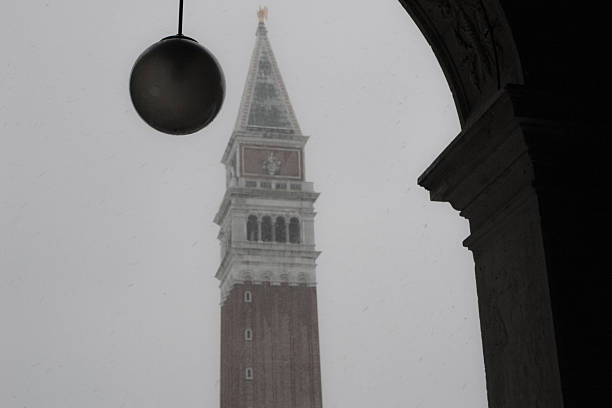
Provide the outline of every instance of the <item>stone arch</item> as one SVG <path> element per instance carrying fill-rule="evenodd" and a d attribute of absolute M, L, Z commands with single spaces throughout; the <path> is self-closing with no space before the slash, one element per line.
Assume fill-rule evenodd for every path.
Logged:
<path fill-rule="evenodd" d="M 449 84 L 462 127 L 471 120 L 472 114 L 479 109 L 485 100 L 507 84 L 524 84 L 521 62 L 511 30 L 503 9 L 497 0 L 486 1 L 478 0 L 399 0 L 413 19 L 432 48 Z"/>
<path fill-rule="evenodd" d="M 262 282 L 272 282 L 274 279 L 275 274 L 271 271 L 264 271 L 261 275 Z"/>
<path fill-rule="evenodd" d="M 243 282 L 250 282 L 254 279 L 253 278 L 252 274 L 248 271 L 243 271 L 241 274 L 241 278 Z"/>
<path fill-rule="evenodd" d="M 599 357 L 608 347 L 605 326 L 610 281 L 605 272 L 610 269 L 603 243 L 610 240 L 597 226 L 607 207 L 606 201 L 582 199 L 606 183 L 608 139 L 595 136 L 607 132 L 598 99 L 603 73 L 601 64 L 589 64 L 592 50 L 605 49 L 603 30 L 608 24 L 600 22 L 589 7 L 577 7 L 570 1 L 490 0 L 399 0 L 432 48 L 452 92 L 462 131 L 419 178 L 418 184 L 428 189 L 432 200 L 448 202 L 470 222 L 470 235 L 464 242 L 474 257 L 489 406 L 517 407 L 528 406 L 554 406 L 577 407 L 591 405 L 605 396 L 607 368 Z M 569 279 L 578 270 L 587 271 L 583 278 Z M 572 236 L 589 237 L 581 240 L 558 238 Z M 581 217 L 567 217 L 568 211 Z"/>

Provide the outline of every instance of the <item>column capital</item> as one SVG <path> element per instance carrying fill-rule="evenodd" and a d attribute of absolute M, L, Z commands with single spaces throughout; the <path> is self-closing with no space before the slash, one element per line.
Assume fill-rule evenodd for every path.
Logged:
<path fill-rule="evenodd" d="M 447 201 L 470 222 L 472 237 L 465 242 L 468 246 L 487 224 L 493 222 L 511 208 L 514 202 L 523 200 L 528 191 L 543 186 L 542 179 L 551 172 L 547 168 L 558 166 L 550 156 L 560 150 L 571 148 L 566 138 L 570 121 L 570 104 L 559 95 L 530 89 L 524 86 L 509 86 L 494 95 L 486 105 L 479 118 L 463 130 L 433 162 L 418 179 L 418 184 L 428 190 L 432 201 Z M 546 155 L 538 146 L 546 145 Z M 565 184 L 569 180 L 560 180 Z M 549 148 L 556 145 L 555 149 Z"/>

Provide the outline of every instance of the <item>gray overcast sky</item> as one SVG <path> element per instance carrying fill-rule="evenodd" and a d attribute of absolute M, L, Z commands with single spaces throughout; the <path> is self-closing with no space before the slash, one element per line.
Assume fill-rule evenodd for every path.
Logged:
<path fill-rule="evenodd" d="M 397 1 L 324 0 L 212 1 L 185 0 L 185 34 L 196 38 L 217 56 L 227 76 L 227 98 L 221 114 L 211 126 L 190 137 L 169 137 L 147 127 L 133 110 L 128 93 L 129 72 L 136 57 L 151 43 L 176 32 L 177 0 L 82 1 L 70 0 L 4 0 L 0 6 L 0 331 L 0 406 L 4 408 L 218 407 L 219 339 L 219 293 L 214 274 L 219 263 L 218 228 L 211 222 L 224 192 L 224 170 L 219 161 L 233 127 L 255 37 L 257 6 L 267 4 L 270 9 L 269 36 L 301 127 L 311 138 L 306 151 L 307 177 L 322 194 L 317 203 L 318 288 L 324 407 L 487 407 L 472 257 L 459 243 L 469 234 L 467 222 L 446 204 L 430 202 L 426 191 L 416 185 L 416 178 L 460 130 L 448 86 L 428 44 Z"/>

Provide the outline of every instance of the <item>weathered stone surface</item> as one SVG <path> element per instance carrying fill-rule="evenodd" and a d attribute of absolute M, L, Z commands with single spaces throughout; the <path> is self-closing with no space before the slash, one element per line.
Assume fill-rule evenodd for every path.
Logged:
<path fill-rule="evenodd" d="M 606 48 L 607 15 L 570 1 L 488 0 L 400 0 L 434 50 L 453 94 L 463 130 L 419 179 L 419 184 L 430 190 L 432 200 L 447 201 L 470 221 L 471 236 L 464 243 L 474 252 L 489 403 L 490 407 L 588 407 L 610 396 L 609 369 L 605 358 L 612 341 L 609 328 L 610 302 L 609 212 L 612 207 L 608 192 L 609 113 L 603 109 L 601 83 L 608 76 L 597 56 Z"/>
<path fill-rule="evenodd" d="M 507 84 L 523 84 L 523 72 L 512 33 L 505 17 L 504 11 L 497 1 L 467 0 L 399 0 L 408 11 L 431 45 L 439 61 L 450 86 L 461 122 L 468 123 L 474 114 L 483 108 L 483 103 L 500 88 Z"/>
<path fill-rule="evenodd" d="M 605 288 L 609 283 L 609 260 L 604 254 L 604 242 L 609 242 L 597 228 L 597 220 L 610 205 L 610 201 L 589 202 L 579 192 L 585 176 L 592 177 L 601 166 L 598 160 L 581 168 L 572 167 L 585 153 L 584 146 L 597 146 L 597 140 L 575 131 L 586 131 L 590 126 L 572 120 L 570 106 L 561 96 L 520 86 L 509 86 L 496 94 L 488 109 L 453 141 L 419 179 L 419 184 L 430 190 L 432 200 L 447 201 L 469 220 L 471 233 L 464 243 L 474 254 L 489 403 L 491 407 L 578 407 L 606 391 L 605 364 L 597 359 L 606 351 L 609 335 L 601 324 L 606 320 Z M 571 137 L 581 135 L 583 146 Z"/>

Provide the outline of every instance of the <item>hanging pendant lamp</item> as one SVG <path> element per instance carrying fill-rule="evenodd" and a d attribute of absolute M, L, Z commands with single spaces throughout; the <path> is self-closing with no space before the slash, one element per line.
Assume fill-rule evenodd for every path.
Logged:
<path fill-rule="evenodd" d="M 137 59 L 132 69 L 130 80 L 130 96 L 136 111 L 145 122 L 157 130 L 171 135 L 184 135 L 194 133 L 208 125 L 216 116 L 220 110 L 225 96 L 225 80 L 220 66 L 212 54 L 195 40 L 182 34 L 183 0 L 179 0 L 179 13 L 178 34 L 164 38 L 146 49 Z"/>

